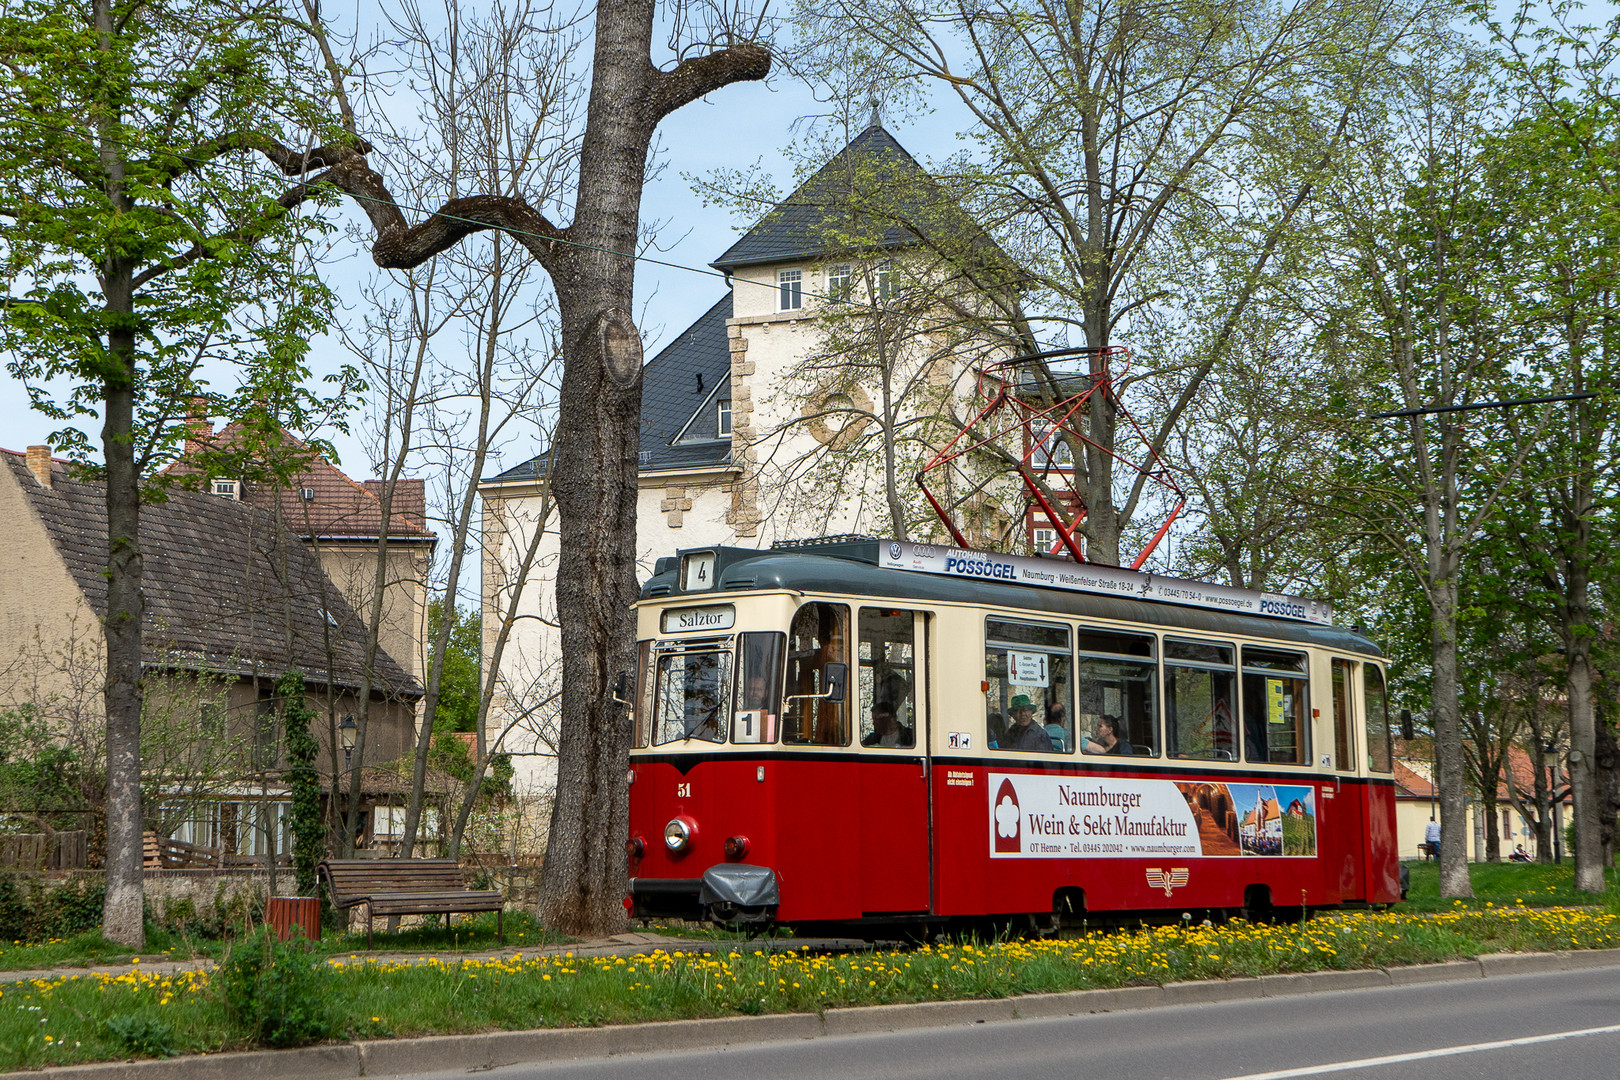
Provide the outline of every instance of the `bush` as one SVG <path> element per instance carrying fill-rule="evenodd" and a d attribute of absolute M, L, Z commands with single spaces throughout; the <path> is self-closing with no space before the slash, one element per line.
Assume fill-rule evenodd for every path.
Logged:
<path fill-rule="evenodd" d="M 21 873 L 0 874 L 0 942 L 20 941 L 29 942 L 71 937 L 100 928 L 103 915 L 105 887 L 99 876 L 70 878 L 62 882 L 54 882 L 33 874 Z"/>
<path fill-rule="evenodd" d="M 339 1032 L 336 974 L 301 945 L 276 941 L 272 932 L 263 928 L 233 946 L 219 964 L 213 979 L 230 1023 L 250 1042 L 277 1048 L 306 1045 L 331 1037 Z"/>

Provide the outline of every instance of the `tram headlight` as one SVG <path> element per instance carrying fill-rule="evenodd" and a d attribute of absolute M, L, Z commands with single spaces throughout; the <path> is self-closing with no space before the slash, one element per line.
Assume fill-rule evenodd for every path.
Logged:
<path fill-rule="evenodd" d="M 723 845 L 724 852 L 727 858 L 733 860 L 740 860 L 746 857 L 750 848 L 750 840 L 745 836 L 738 835 L 727 838 Z"/>
<path fill-rule="evenodd" d="M 693 830 L 688 822 L 680 818 L 674 818 L 669 821 L 664 831 L 664 841 L 667 849 L 673 854 L 679 854 L 685 851 L 690 845 L 693 834 Z"/>

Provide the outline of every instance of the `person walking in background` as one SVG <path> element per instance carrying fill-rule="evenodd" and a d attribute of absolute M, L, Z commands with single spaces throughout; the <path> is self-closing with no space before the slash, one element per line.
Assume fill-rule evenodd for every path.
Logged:
<path fill-rule="evenodd" d="M 1424 844 L 1426 852 L 1426 861 L 1437 860 L 1440 849 L 1441 827 L 1432 814 L 1431 819 L 1426 827 Z"/>

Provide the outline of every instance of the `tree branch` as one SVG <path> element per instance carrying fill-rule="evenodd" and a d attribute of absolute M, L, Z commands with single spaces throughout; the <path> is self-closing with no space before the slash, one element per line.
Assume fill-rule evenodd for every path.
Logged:
<path fill-rule="evenodd" d="M 683 61 L 669 72 L 656 72 L 649 81 L 644 120 L 654 124 L 681 107 L 734 82 L 763 80 L 770 71 L 772 56 L 768 47 L 755 42 L 744 42 L 703 56 Z"/>
<path fill-rule="evenodd" d="M 300 176 L 316 170 L 331 168 L 341 161 L 346 151 L 352 150 L 364 155 L 373 148 L 363 140 L 356 140 L 352 143 L 311 148 L 305 151 L 297 151 L 260 132 L 249 130 L 240 130 L 226 133 L 198 144 L 183 152 L 159 155 L 157 161 L 167 157 L 172 159 L 166 167 L 154 167 L 154 171 L 172 180 L 200 169 L 225 153 L 244 150 L 257 150 L 288 176 Z"/>

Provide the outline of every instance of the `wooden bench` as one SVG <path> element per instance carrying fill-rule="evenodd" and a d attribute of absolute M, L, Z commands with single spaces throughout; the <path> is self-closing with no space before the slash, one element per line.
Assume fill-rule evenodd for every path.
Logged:
<path fill-rule="evenodd" d="M 318 865 L 318 874 L 325 881 L 335 908 L 344 909 L 364 904 L 368 914 L 368 949 L 372 947 L 375 916 L 444 914 L 447 927 L 450 913 L 496 911 L 498 941 L 504 945 L 503 896 L 498 890 L 470 891 L 458 862 L 453 859 L 327 859 Z"/>

